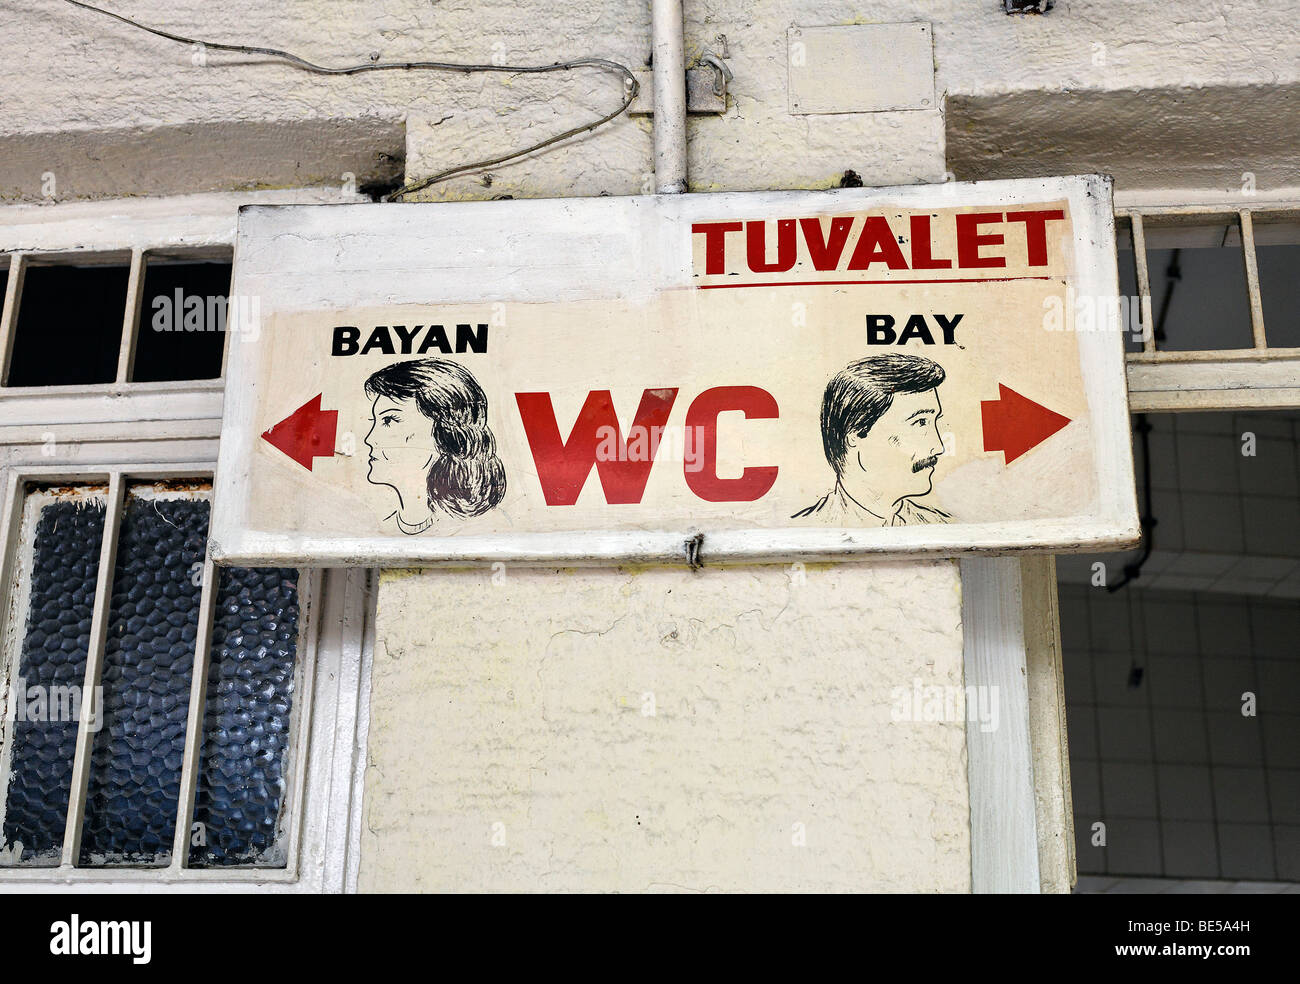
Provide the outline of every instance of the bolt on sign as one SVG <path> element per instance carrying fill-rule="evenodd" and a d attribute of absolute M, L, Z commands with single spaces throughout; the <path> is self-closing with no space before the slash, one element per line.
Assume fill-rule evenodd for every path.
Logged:
<path fill-rule="evenodd" d="M 213 530 L 213 556 L 225 563 L 407 564 L 496 560 L 681 560 L 687 540 L 711 560 L 1124 548 L 1137 539 L 1110 183 L 1086 176 L 881 189 L 429 204 L 247 207 L 240 214 L 233 290 L 260 319 L 233 324 Z"/>

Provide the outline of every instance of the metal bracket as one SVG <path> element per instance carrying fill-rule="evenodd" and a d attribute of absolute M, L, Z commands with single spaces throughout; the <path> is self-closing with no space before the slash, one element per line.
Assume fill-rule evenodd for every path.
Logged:
<path fill-rule="evenodd" d="M 724 114 L 727 106 L 726 85 L 733 77 L 733 73 L 717 55 L 707 51 L 700 61 L 706 66 L 688 69 L 686 73 L 687 93 L 687 112 L 695 114 Z M 654 110 L 653 87 L 653 72 L 633 72 L 640 90 L 627 111 L 635 115 L 651 115 Z"/>
<path fill-rule="evenodd" d="M 687 562 L 691 570 L 699 570 L 704 566 L 701 554 L 702 545 L 704 541 L 704 534 L 698 533 L 684 543 Z"/>
<path fill-rule="evenodd" d="M 722 58 L 710 50 L 706 50 L 700 59 L 701 64 L 710 65 L 715 69 L 716 73 L 713 83 L 713 94 L 723 98 L 725 107 L 726 86 L 735 76 Z"/>

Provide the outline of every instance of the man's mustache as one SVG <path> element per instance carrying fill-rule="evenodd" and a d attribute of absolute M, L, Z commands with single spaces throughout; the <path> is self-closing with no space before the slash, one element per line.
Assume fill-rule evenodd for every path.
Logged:
<path fill-rule="evenodd" d="M 915 473 L 930 467 L 934 467 L 937 463 L 938 456 L 934 455 L 924 459 L 914 462 L 911 469 Z"/>

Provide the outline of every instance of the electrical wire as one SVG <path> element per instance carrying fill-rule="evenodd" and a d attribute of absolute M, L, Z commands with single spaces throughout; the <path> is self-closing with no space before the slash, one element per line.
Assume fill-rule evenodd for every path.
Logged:
<path fill-rule="evenodd" d="M 383 197 L 383 201 L 390 202 L 423 189 L 433 184 L 464 173 L 519 159 L 576 135 L 593 130 L 615 119 L 628 109 L 638 94 L 639 86 L 631 70 L 625 65 L 608 59 L 589 57 L 543 65 L 524 66 L 430 61 L 384 62 L 377 61 L 338 67 L 319 65 L 285 50 L 267 47 L 205 41 L 173 33 L 143 24 L 125 16 L 78 0 L 64 0 L 71 5 L 100 14 L 167 40 L 219 51 L 260 55 L 281 60 L 308 72 L 327 75 L 351 75 L 365 72 L 400 70 L 412 71 L 425 70 L 466 73 L 489 72 L 512 74 L 534 74 L 592 68 L 618 73 L 625 81 L 624 100 L 617 109 L 586 124 L 572 128 L 514 152 L 450 168 L 406 185 Z"/>
<path fill-rule="evenodd" d="M 1154 531 L 1159 522 L 1154 514 L 1152 486 L 1149 435 L 1153 428 L 1145 414 L 1137 414 L 1134 428 L 1140 436 L 1143 461 L 1144 510 L 1140 518 L 1143 544 L 1140 555 L 1135 561 L 1124 566 L 1122 579 L 1107 588 L 1109 592 L 1116 592 L 1138 579 L 1154 547 Z M 1160 310 L 1154 326 L 1154 337 L 1158 340 L 1165 340 L 1165 326 L 1177 282 L 1181 280 L 1181 270 L 1179 265 L 1180 249 L 1174 249 L 1172 253 L 1169 266 L 1166 270 L 1167 281 Z M 1133 666 L 1130 677 L 1136 672 L 1136 679 L 1140 684 L 1141 668 Z"/>

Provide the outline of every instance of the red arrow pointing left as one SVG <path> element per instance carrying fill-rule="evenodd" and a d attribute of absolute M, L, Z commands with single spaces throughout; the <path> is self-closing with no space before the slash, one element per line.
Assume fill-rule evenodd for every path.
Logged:
<path fill-rule="evenodd" d="M 308 470 L 312 470 L 314 457 L 333 457 L 336 439 L 338 410 L 321 410 L 322 394 L 318 394 L 285 419 L 274 425 L 260 436 Z"/>

